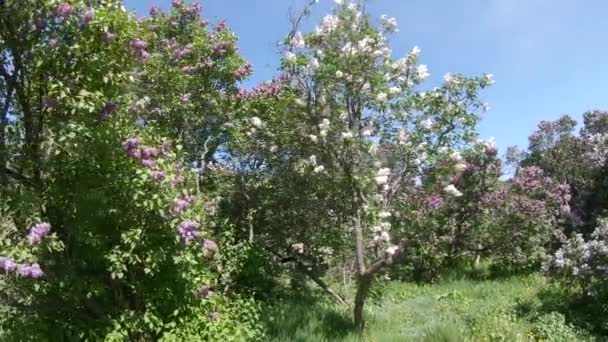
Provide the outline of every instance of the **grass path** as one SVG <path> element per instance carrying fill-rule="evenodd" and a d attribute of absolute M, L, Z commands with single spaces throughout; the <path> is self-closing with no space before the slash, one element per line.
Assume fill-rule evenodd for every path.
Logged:
<path fill-rule="evenodd" d="M 368 328 L 362 338 L 353 333 L 349 312 L 338 308 L 330 303 L 315 303 L 304 299 L 280 303 L 267 317 L 270 334 L 274 341 L 296 342 L 313 341 L 376 341 L 380 342 L 403 341 L 534 341 L 538 340 L 563 341 L 589 340 L 565 321 L 562 315 L 541 310 L 540 295 L 548 286 L 540 275 L 528 275 L 495 280 L 480 280 L 458 279 L 430 285 L 420 285 L 409 283 L 391 282 L 379 289 L 384 293 L 379 301 L 372 300 L 368 306 Z"/>

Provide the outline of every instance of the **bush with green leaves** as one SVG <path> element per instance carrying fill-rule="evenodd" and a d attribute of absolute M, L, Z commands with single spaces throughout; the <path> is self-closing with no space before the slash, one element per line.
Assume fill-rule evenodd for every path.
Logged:
<path fill-rule="evenodd" d="M 234 47 L 236 37 L 222 21 L 213 28 L 199 17 L 200 5 L 175 1 L 167 14 L 152 8 L 150 18 L 140 20 L 127 12 L 119 1 L 10 1 L 0 1 L 0 64 L 2 112 L 0 132 L 0 228 L 1 304 L 4 316 L 0 322 L 1 338 L 56 340 L 179 340 L 195 338 L 214 340 L 232 336 L 253 340 L 263 333 L 258 322 L 259 309 L 256 303 L 233 289 L 229 256 L 221 252 L 233 243 L 229 235 L 234 228 L 218 216 L 217 210 L 224 185 L 213 180 L 222 178 L 222 170 L 205 167 L 203 161 L 213 154 L 211 140 L 222 141 L 222 125 L 229 119 L 222 115 L 231 98 L 226 93 L 236 91 L 235 83 L 251 71 Z"/>

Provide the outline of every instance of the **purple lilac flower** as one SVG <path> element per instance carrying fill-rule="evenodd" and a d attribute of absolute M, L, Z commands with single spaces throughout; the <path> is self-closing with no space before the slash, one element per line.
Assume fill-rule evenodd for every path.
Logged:
<path fill-rule="evenodd" d="M 39 243 L 45 236 L 47 236 L 50 232 L 51 227 L 49 223 L 40 223 L 32 227 L 28 235 L 28 240 L 31 246 L 32 245 Z"/>
<path fill-rule="evenodd" d="M 201 233 L 196 229 L 200 226 L 197 222 L 191 221 L 184 221 L 179 225 L 178 230 L 179 233 L 182 239 L 187 243 L 198 237 Z"/>
<path fill-rule="evenodd" d="M 179 60 L 185 57 L 187 57 L 191 55 L 192 54 L 193 44 L 188 44 L 182 48 L 177 48 L 174 54 L 175 59 Z"/>
<path fill-rule="evenodd" d="M 148 159 L 152 157 L 157 157 L 159 153 L 159 151 L 157 148 L 151 147 L 144 147 L 141 152 L 141 155 L 143 159 Z"/>
<path fill-rule="evenodd" d="M 186 74 L 190 74 L 194 72 L 197 68 L 198 67 L 192 66 L 185 66 L 183 67 L 182 68 L 182 72 Z"/>
<path fill-rule="evenodd" d="M 30 277 L 31 273 L 31 266 L 30 266 L 26 264 L 19 264 L 17 267 L 17 274 L 22 277 Z"/>
<path fill-rule="evenodd" d="M 215 29 L 217 32 L 221 32 L 227 29 L 227 24 L 225 20 L 221 20 L 216 26 Z"/>
<path fill-rule="evenodd" d="M 214 294 L 210 287 L 206 286 L 201 286 L 198 290 L 198 295 L 202 298 L 207 298 Z"/>
<path fill-rule="evenodd" d="M 217 252 L 218 248 L 217 244 L 213 241 L 211 240 L 205 239 L 201 244 L 202 249 L 206 252 L 211 256 L 215 254 Z"/>
<path fill-rule="evenodd" d="M 239 67 L 235 72 L 235 76 L 237 79 L 241 79 L 249 75 L 253 72 L 253 68 L 251 64 L 248 63 L 244 65 Z"/>
<path fill-rule="evenodd" d="M 102 40 L 107 43 L 108 43 L 114 40 L 115 36 L 115 34 L 109 31 L 105 31 L 102 35 Z"/>
<path fill-rule="evenodd" d="M 151 159 L 145 159 L 145 158 L 140 161 L 140 162 L 142 166 L 149 168 L 154 166 L 155 165 L 155 161 Z"/>
<path fill-rule="evenodd" d="M 185 180 L 185 178 L 184 177 L 180 175 L 176 175 L 172 180 L 172 184 L 175 185 L 180 185 L 184 184 Z"/>
<path fill-rule="evenodd" d="M 155 181 L 159 181 L 159 182 L 164 180 L 165 178 L 165 174 L 163 171 L 157 170 L 155 170 L 151 172 L 151 176 Z"/>
<path fill-rule="evenodd" d="M 136 38 L 136 39 L 131 40 L 130 45 L 134 50 L 142 50 L 146 48 L 147 47 L 147 43 L 142 40 Z"/>
<path fill-rule="evenodd" d="M 58 39 L 51 39 L 48 41 L 48 45 L 49 47 L 54 49 L 54 48 L 58 47 L 60 43 Z"/>
<path fill-rule="evenodd" d="M 171 1 L 172 7 L 177 8 L 183 6 L 183 0 L 173 0 Z"/>
<path fill-rule="evenodd" d="M 62 17 L 65 18 L 71 15 L 73 10 L 72 6 L 70 4 L 66 3 L 61 3 L 56 7 L 55 12 L 58 17 Z"/>
<path fill-rule="evenodd" d="M 199 16 L 202 9 L 200 4 L 197 2 L 192 2 L 188 9 L 188 14 L 193 17 L 197 17 Z"/>
<path fill-rule="evenodd" d="M 0 264 L 0 268 L 4 269 L 6 272 L 10 272 L 14 271 L 17 267 L 17 265 L 15 261 L 11 258 L 2 257 L 4 258 Z"/>
<path fill-rule="evenodd" d="M 80 15 L 80 21 L 81 25 L 85 26 L 89 24 L 95 17 L 95 12 L 93 9 L 89 9 Z"/>
<path fill-rule="evenodd" d="M 160 149 L 160 154 L 162 155 L 166 155 L 170 153 L 171 145 L 171 141 L 165 141 L 161 144 Z"/>
<path fill-rule="evenodd" d="M 152 5 L 149 11 L 149 14 L 154 17 L 155 16 L 160 13 L 160 10 L 158 6 L 154 5 Z"/>
<path fill-rule="evenodd" d="M 136 149 L 141 143 L 141 139 L 137 138 L 130 138 L 123 142 L 123 147 L 125 151 L 128 151 Z"/>
<path fill-rule="evenodd" d="M 443 205 L 443 201 L 442 197 L 438 194 L 432 194 L 426 198 L 426 205 L 431 208 L 433 209 L 437 209 L 441 207 Z"/>
<path fill-rule="evenodd" d="M 225 54 L 232 46 L 233 45 L 229 42 L 220 42 L 216 44 L 214 48 L 214 52 L 217 54 Z"/>
<path fill-rule="evenodd" d="M 108 103 L 102 108 L 102 109 L 99 114 L 99 119 L 101 120 L 105 120 L 109 118 L 110 118 L 117 108 L 117 104 L 112 102 Z"/>
<path fill-rule="evenodd" d="M 174 199 L 172 210 L 173 213 L 177 215 L 181 214 L 182 212 L 191 206 L 194 200 L 194 196 L 188 195 L 184 196 L 182 196 L 178 198 Z"/>
<path fill-rule="evenodd" d="M 40 278 L 45 275 L 44 274 L 38 263 L 35 263 L 30 266 L 30 276 L 35 279 Z"/>
<path fill-rule="evenodd" d="M 186 103 L 190 102 L 191 96 L 191 94 L 189 93 L 185 94 L 183 94 L 180 98 L 181 102 Z"/>

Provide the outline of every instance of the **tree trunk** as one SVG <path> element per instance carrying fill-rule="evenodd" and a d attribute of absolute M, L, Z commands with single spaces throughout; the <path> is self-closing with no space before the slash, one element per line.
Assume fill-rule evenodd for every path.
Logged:
<path fill-rule="evenodd" d="M 365 327 L 364 310 L 364 306 L 370 290 L 372 284 L 373 278 L 373 274 L 358 275 L 356 298 L 355 296 L 354 315 L 354 321 L 355 327 L 358 331 L 362 331 Z"/>

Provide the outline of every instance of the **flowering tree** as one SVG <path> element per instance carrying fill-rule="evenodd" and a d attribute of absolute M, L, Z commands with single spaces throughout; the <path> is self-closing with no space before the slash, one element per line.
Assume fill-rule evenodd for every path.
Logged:
<path fill-rule="evenodd" d="M 236 89 L 234 84 L 250 70 L 234 49 L 235 36 L 221 23 L 212 28 L 199 17 L 200 6 L 173 0 L 171 12 L 164 14 L 153 8 L 149 19 L 138 20 L 124 10 L 119 1 L 8 1 L 0 1 L 0 97 L 2 101 L 0 127 L 0 232 L 1 297 L 3 316 L 1 331 L 13 333 L 15 339 L 102 339 L 131 340 L 215 338 L 230 336 L 252 337 L 260 333 L 256 324 L 257 307 L 250 301 L 229 292 L 229 281 L 221 271 L 230 262 L 222 255 L 223 235 L 231 230 L 215 217 L 216 198 L 222 187 L 209 187 L 199 172 L 191 172 L 190 161 L 208 158 L 211 137 L 221 137 L 222 115 L 212 118 L 212 113 L 221 112 L 227 97 L 223 93 Z"/>
<path fill-rule="evenodd" d="M 238 121 L 242 132 L 234 147 L 235 157 L 249 158 L 253 166 L 271 176 L 255 184 L 256 193 L 271 193 L 280 198 L 276 206 L 265 207 L 263 201 L 255 209 L 257 219 L 283 229 L 286 235 L 283 244 L 297 243 L 294 248 L 298 253 L 316 252 L 328 247 L 339 247 L 338 255 L 350 246 L 356 259 L 357 289 L 354 308 L 355 325 L 360 328 L 364 326 L 363 309 L 372 282 L 377 273 L 400 258 L 406 246 L 399 230 L 391 237 L 391 228 L 400 220 L 395 209 L 400 202 L 415 200 L 408 195 L 417 187 L 428 186 L 448 197 L 460 196 L 460 192 L 450 182 L 452 176 L 463 168 L 457 161 L 450 158 L 460 146 L 473 140 L 478 116 L 474 113 L 484 107 L 477 97 L 478 90 L 493 83 L 492 75 L 471 78 L 448 74 L 442 86 L 423 91 L 417 88 L 429 75 L 428 68 L 418 62 L 420 51 L 416 46 L 404 58 L 392 59 L 388 37 L 398 29 L 396 19 L 384 16 L 377 22 L 372 22 L 357 4 L 338 1 L 334 13 L 326 16 L 312 33 L 299 32 L 297 25 L 286 40 L 281 78 L 258 92 L 265 95 L 278 96 L 283 108 L 261 106 L 259 100 L 246 109 L 250 115 Z M 258 234 L 264 235 L 265 226 L 257 226 Z M 426 174 L 435 169 L 432 180 Z M 253 172 L 251 166 L 244 171 Z"/>

